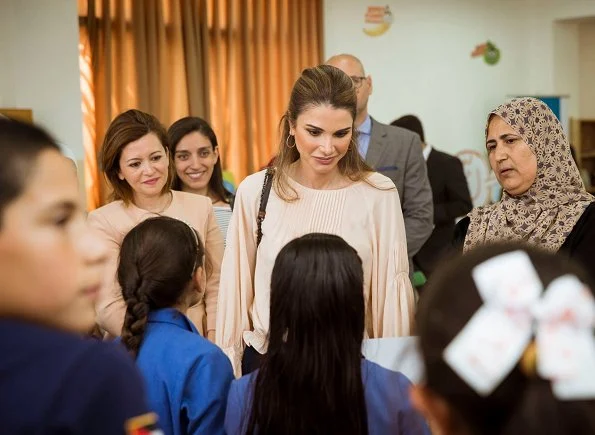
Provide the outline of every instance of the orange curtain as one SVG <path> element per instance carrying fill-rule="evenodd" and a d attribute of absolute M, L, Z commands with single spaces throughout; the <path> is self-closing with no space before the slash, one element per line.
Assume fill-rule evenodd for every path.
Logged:
<path fill-rule="evenodd" d="M 236 182 L 240 182 L 245 176 L 256 171 L 266 164 L 276 152 L 278 141 L 278 123 L 286 108 L 291 88 L 303 68 L 316 65 L 323 61 L 322 32 L 322 0 L 207 0 L 207 13 L 209 33 L 209 74 L 210 118 L 221 145 L 222 165 L 233 174 Z"/>
<path fill-rule="evenodd" d="M 97 165 L 97 154 L 109 122 L 119 113 L 130 108 L 137 108 L 154 114 L 167 126 L 180 117 L 189 115 L 202 117 L 210 121 L 218 137 L 223 165 L 238 182 L 267 163 L 276 152 L 278 137 L 277 125 L 287 105 L 291 87 L 303 68 L 322 63 L 322 0 L 79 0 L 81 87 L 83 93 L 84 133 L 86 155 L 85 166 L 88 210 L 103 204 L 108 194 L 104 180 Z"/>
<path fill-rule="evenodd" d="M 87 208 L 91 210 L 104 203 L 108 193 L 104 179 L 97 165 L 97 154 L 109 123 L 117 114 L 133 107 L 154 114 L 167 126 L 183 116 L 192 115 L 208 118 L 209 110 L 206 86 L 207 68 L 204 63 L 205 3 L 191 0 L 79 0 L 81 87 L 83 95 L 84 136 L 86 153 L 85 168 L 87 191 Z"/>

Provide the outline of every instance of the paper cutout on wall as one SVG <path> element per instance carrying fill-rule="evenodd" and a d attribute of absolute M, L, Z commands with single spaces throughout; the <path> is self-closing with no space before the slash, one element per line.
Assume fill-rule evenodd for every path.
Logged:
<path fill-rule="evenodd" d="M 486 64 L 490 65 L 494 65 L 498 63 L 501 57 L 501 53 L 494 43 L 487 41 L 488 42 L 477 45 L 471 54 L 471 58 L 482 56 Z"/>
<path fill-rule="evenodd" d="M 463 164 L 464 170 L 473 204 L 475 207 L 496 202 L 500 199 L 501 189 L 490 167 L 483 154 L 474 150 L 463 150 L 456 154 Z"/>
<path fill-rule="evenodd" d="M 367 35 L 373 37 L 382 35 L 389 29 L 392 23 L 393 19 L 392 13 L 389 6 L 369 6 L 365 15 L 365 22 L 367 26 L 363 28 L 363 32 Z"/>

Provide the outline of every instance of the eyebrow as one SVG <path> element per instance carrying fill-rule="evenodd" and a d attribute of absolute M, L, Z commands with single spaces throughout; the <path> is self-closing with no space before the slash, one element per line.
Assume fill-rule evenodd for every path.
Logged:
<path fill-rule="evenodd" d="M 304 126 L 308 127 L 324 131 L 325 130 L 315 125 L 311 124 L 307 124 Z M 335 132 L 339 132 L 349 130 L 353 127 L 349 126 L 338 130 Z"/>
<path fill-rule="evenodd" d="M 206 145 L 201 147 L 200 148 L 199 146 L 198 151 L 201 151 L 206 149 L 210 149 L 214 148 L 210 145 Z M 176 150 L 175 154 L 182 153 L 188 153 L 192 152 L 190 150 L 182 149 L 180 150 Z"/>
<path fill-rule="evenodd" d="M 500 136 L 499 137 L 500 140 L 505 140 L 511 137 L 517 138 L 521 136 L 509 133 L 507 133 Z M 490 139 L 486 141 L 486 144 L 493 143 L 497 142 L 496 141 L 496 139 Z"/>
<path fill-rule="evenodd" d="M 46 212 L 51 213 L 60 211 L 73 212 L 78 209 L 78 205 L 76 202 L 69 200 L 62 200 L 54 203 L 50 203 L 46 208 Z"/>
<path fill-rule="evenodd" d="M 129 163 L 136 160 L 141 160 L 141 158 L 135 157 L 130 159 L 129 160 L 128 158 L 127 163 Z M 153 155 L 158 153 L 162 153 L 164 151 L 159 150 L 157 151 L 155 151 L 150 154 L 149 157 L 153 156 Z"/>

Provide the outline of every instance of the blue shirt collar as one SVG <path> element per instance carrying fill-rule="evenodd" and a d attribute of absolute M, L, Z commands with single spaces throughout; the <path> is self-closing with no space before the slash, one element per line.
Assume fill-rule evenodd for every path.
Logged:
<path fill-rule="evenodd" d="M 195 327 L 189 319 L 182 313 L 176 309 L 172 308 L 165 308 L 161 309 L 153 310 L 148 314 L 148 323 L 168 323 L 179 327 L 186 330 L 198 333 L 197 329 Z"/>
<path fill-rule="evenodd" d="M 371 118 L 368 114 L 366 118 L 364 121 L 357 129 L 360 134 L 364 134 L 369 135 L 371 134 L 372 123 L 371 122 Z"/>

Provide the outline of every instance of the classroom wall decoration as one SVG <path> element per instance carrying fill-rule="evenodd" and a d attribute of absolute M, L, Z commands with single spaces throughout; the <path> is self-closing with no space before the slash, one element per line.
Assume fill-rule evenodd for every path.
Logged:
<path fill-rule="evenodd" d="M 367 35 L 373 37 L 379 36 L 385 33 L 390 27 L 393 20 L 393 16 L 388 5 L 386 6 L 369 6 L 365 15 L 365 21 L 366 25 L 363 29 L 363 32 Z"/>
<path fill-rule="evenodd" d="M 465 175 L 467 179 L 469 189 L 472 201 L 475 207 L 493 203 L 500 199 L 501 189 L 493 172 L 486 158 L 486 154 L 474 150 L 466 149 L 456 154 L 458 158 L 462 161 Z"/>
<path fill-rule="evenodd" d="M 489 65 L 496 65 L 499 61 L 501 57 L 501 53 L 499 48 L 491 41 L 487 41 L 487 42 L 477 45 L 471 54 L 471 58 L 479 57 L 483 57 L 485 63 Z"/>

